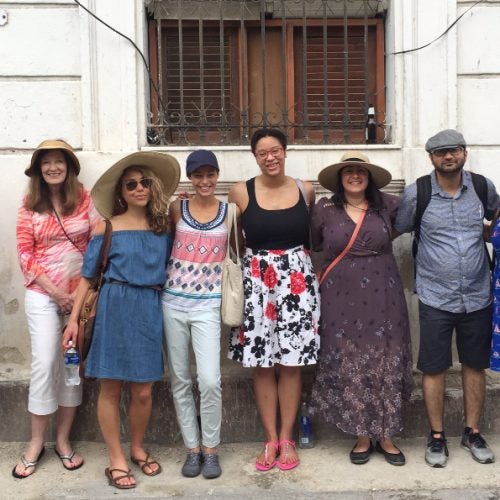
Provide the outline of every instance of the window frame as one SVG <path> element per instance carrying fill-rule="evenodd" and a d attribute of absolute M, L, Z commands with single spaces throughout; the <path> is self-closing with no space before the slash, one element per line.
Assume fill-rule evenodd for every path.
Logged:
<path fill-rule="evenodd" d="M 199 142 L 212 144 L 223 143 L 227 140 L 232 144 L 245 144 L 255 128 L 262 126 L 276 126 L 283 129 L 287 132 L 289 143 L 322 144 L 362 144 L 364 140 L 350 140 L 351 131 L 360 138 L 360 129 L 343 131 L 342 141 L 334 137 L 326 130 L 333 127 L 324 125 L 319 133 L 314 131 L 312 140 L 307 125 L 296 123 L 297 110 L 288 103 L 297 101 L 297 92 L 301 90 L 296 78 L 296 32 L 304 29 L 304 19 L 264 19 L 265 30 L 281 30 L 287 57 L 284 94 L 286 115 L 276 123 L 263 116 L 261 123 L 253 123 L 250 116 L 252 101 L 250 94 L 251 89 L 248 42 L 248 35 L 251 30 L 262 30 L 262 20 L 230 21 L 223 21 L 223 31 L 234 30 L 231 52 L 229 58 L 233 73 L 230 100 L 233 111 L 238 110 L 235 122 L 229 124 L 222 141 L 206 134 L 201 130 L 184 137 L 181 142 Z M 381 125 L 377 129 L 377 142 L 382 143 L 385 138 L 383 125 L 386 111 L 385 58 L 385 19 L 377 17 L 370 18 L 330 19 L 306 19 L 306 30 L 319 27 L 342 28 L 347 31 L 351 28 L 371 30 L 374 47 L 370 48 L 376 59 L 371 63 L 375 69 L 373 74 L 374 88 L 373 99 L 365 95 L 366 108 L 371 105 L 375 106 L 377 122 Z M 162 35 L 164 29 L 199 28 L 199 20 L 181 20 L 151 19 L 148 26 L 150 49 L 150 66 L 157 86 L 162 89 L 165 76 L 161 74 L 161 62 L 158 57 L 162 46 L 158 44 L 158 37 Z M 158 96 L 151 88 L 151 123 L 162 124 Z M 216 27 L 220 30 L 220 21 L 203 21 L 203 27 Z M 223 124 L 219 124 L 218 134 L 220 135 Z M 301 127 L 305 129 L 305 133 L 299 132 Z"/>

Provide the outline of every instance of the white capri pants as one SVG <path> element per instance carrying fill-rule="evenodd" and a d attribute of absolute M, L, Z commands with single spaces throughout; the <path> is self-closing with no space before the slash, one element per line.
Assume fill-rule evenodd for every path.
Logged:
<path fill-rule="evenodd" d="M 59 313 L 59 306 L 51 297 L 28 289 L 25 296 L 25 309 L 31 341 L 32 360 L 31 365 L 31 377 L 29 390 L 28 407 L 29 412 L 36 415 L 48 415 L 54 413 L 59 406 L 68 407 L 75 407 L 81 405 L 82 395 L 82 384 L 75 386 L 66 386 L 64 380 L 64 356 L 61 348 L 63 317 Z"/>
<path fill-rule="evenodd" d="M 202 440 L 203 447 L 213 448 L 219 445 L 220 441 L 221 415 L 222 411 L 220 357 L 220 338 L 221 334 L 220 307 L 203 310 L 195 310 L 186 312 L 173 309 L 163 302 L 164 327 L 167 347 L 167 360 L 170 373 L 173 396 L 178 421 L 185 445 L 188 449 L 197 448 L 200 444 L 199 430 L 196 407 L 192 390 L 192 383 L 190 367 L 190 345 L 192 345 L 196 361 L 197 380 L 200 393 L 200 409 Z"/>

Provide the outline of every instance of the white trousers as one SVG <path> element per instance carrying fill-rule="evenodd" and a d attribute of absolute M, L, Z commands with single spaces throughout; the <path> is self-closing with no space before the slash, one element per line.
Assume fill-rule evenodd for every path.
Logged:
<path fill-rule="evenodd" d="M 190 369 L 190 345 L 192 345 L 196 361 L 197 380 L 200 393 L 200 409 L 202 442 L 203 446 L 210 448 L 216 447 L 220 442 L 221 412 L 222 408 L 221 393 L 220 349 L 221 324 L 220 319 L 220 308 L 214 308 L 187 312 L 171 309 L 167 304 L 163 304 L 163 312 L 167 351 L 167 360 L 170 373 L 172 390 L 177 417 L 185 445 L 188 449 L 200 447 L 200 432 L 197 417 L 197 412 L 192 389 L 192 381 Z"/>
<path fill-rule="evenodd" d="M 59 308 L 56 302 L 48 296 L 28 289 L 25 296 L 25 309 L 31 341 L 32 360 L 31 365 L 31 377 L 29 390 L 28 411 L 37 415 L 46 415 L 54 413 L 59 406 L 70 407 L 75 407 L 81 404 L 82 396 L 82 383 L 78 386 L 66 386 L 64 380 L 64 356 L 61 348 L 63 317 L 59 313 Z"/>

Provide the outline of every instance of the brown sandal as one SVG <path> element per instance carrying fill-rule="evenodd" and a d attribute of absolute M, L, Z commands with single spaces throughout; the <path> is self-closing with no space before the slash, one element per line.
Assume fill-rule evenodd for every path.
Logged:
<path fill-rule="evenodd" d="M 120 469 L 116 469 L 118 468 L 113 469 L 105 468 L 105 474 L 108 479 L 109 485 L 114 487 L 118 489 L 130 489 L 135 488 L 138 484 L 130 484 L 126 485 L 118 483 L 119 480 L 126 478 L 133 478 L 133 474 L 132 474 L 130 469 L 127 471 Z M 113 477 L 113 472 L 120 472 L 124 474 L 119 476 Z"/>
<path fill-rule="evenodd" d="M 135 457 L 131 456 L 131 461 L 139 467 L 144 474 L 150 477 L 158 475 L 162 472 L 162 468 L 158 461 L 150 458 L 150 453 L 147 453 L 145 460 L 135 458 Z M 150 466 L 155 464 L 159 467 L 155 471 Z M 148 473 L 145 469 L 147 467 L 152 471 Z"/>

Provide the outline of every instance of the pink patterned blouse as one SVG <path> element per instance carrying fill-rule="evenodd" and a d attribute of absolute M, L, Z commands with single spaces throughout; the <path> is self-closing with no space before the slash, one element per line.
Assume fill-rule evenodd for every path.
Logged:
<path fill-rule="evenodd" d="M 65 231 L 74 243 L 68 240 L 56 217 L 52 212 L 40 213 L 28 210 L 24 207 L 24 201 L 19 210 L 16 228 L 18 257 L 26 288 L 47 295 L 47 291 L 35 283 L 36 278 L 44 274 L 59 288 L 66 293 L 73 293 L 80 279 L 80 272 L 84 253 L 91 235 L 91 231 L 101 218 L 93 206 L 89 192 L 83 189 L 82 200 L 71 215 L 61 216 L 61 221 Z"/>

